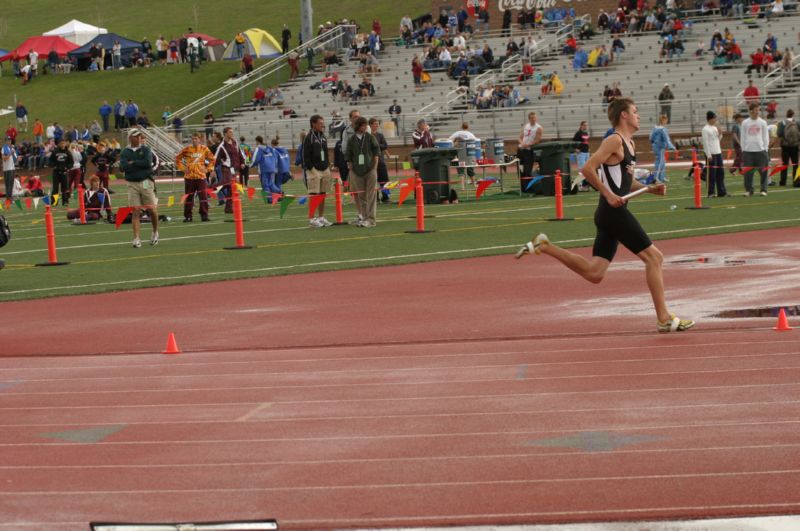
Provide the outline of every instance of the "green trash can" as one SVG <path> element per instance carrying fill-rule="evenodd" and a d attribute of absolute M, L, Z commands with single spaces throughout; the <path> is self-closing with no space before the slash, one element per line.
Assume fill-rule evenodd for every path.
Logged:
<path fill-rule="evenodd" d="M 438 204 L 443 200 L 448 199 L 450 194 L 449 179 L 449 172 L 451 164 L 451 160 L 457 156 L 458 150 L 450 148 L 427 148 L 414 151 L 410 153 L 411 158 L 414 169 L 419 171 L 420 178 L 423 182 L 424 200 L 425 204 Z"/>
<path fill-rule="evenodd" d="M 540 195 L 555 196 L 554 176 L 557 169 L 561 171 L 562 187 L 562 194 L 577 193 L 577 189 L 571 188 L 570 169 L 570 155 L 580 144 L 572 141 L 553 141 L 551 142 L 542 142 L 535 146 L 534 152 L 535 160 L 539 162 L 539 175 L 545 176 L 533 184 L 527 191 Z M 528 181 L 523 181 L 524 187 Z"/>

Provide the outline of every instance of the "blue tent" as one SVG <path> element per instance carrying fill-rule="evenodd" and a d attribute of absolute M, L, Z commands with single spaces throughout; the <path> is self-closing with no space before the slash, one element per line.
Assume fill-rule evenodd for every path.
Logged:
<path fill-rule="evenodd" d="M 142 50 L 142 46 L 141 42 L 131 40 L 114 33 L 106 33 L 97 36 L 82 46 L 71 51 L 68 55 L 77 59 L 79 65 L 79 69 L 86 69 L 90 61 L 90 51 L 92 46 L 100 43 L 107 53 L 106 66 L 111 66 L 111 51 L 115 42 L 119 41 L 121 45 L 121 54 L 123 65 L 130 66 L 130 55 L 137 49 Z"/>

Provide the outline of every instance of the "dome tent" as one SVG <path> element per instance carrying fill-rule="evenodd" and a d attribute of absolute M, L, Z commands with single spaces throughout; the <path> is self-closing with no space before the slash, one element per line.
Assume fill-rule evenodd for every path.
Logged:
<path fill-rule="evenodd" d="M 48 32 L 43 33 L 43 36 L 58 36 L 64 38 L 81 46 L 85 44 L 101 34 L 108 33 L 107 29 L 98 27 L 73 19 L 65 24 Z"/>
<path fill-rule="evenodd" d="M 75 57 L 78 59 L 79 69 L 86 69 L 90 54 L 91 46 L 95 44 L 101 44 L 107 53 L 111 53 L 113 45 L 116 41 L 120 42 L 121 48 L 121 56 L 123 64 L 129 66 L 131 53 L 137 49 L 142 50 L 142 43 L 134 41 L 118 35 L 114 33 L 105 33 L 97 36 L 93 39 L 82 46 L 73 50 L 67 54 L 71 57 Z"/>
<path fill-rule="evenodd" d="M 278 57 L 282 55 L 280 44 L 273 36 L 264 30 L 256 28 L 252 28 L 242 32 L 245 38 L 244 49 L 244 54 L 248 54 L 255 58 L 271 58 Z M 225 60 L 237 60 L 241 58 L 236 54 L 236 42 L 234 37 L 230 42 L 224 52 L 222 58 Z"/>

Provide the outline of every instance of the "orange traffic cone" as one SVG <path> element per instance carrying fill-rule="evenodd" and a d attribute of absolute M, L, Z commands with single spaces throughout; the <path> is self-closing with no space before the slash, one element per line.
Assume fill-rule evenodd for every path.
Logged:
<path fill-rule="evenodd" d="M 774 328 L 774 330 L 779 331 L 788 331 L 792 330 L 788 323 L 788 322 L 784 308 L 781 308 L 779 312 L 778 321 L 777 325 Z"/>
<path fill-rule="evenodd" d="M 168 338 L 166 350 L 162 351 L 162 354 L 176 354 L 181 352 L 177 345 L 174 333 L 170 332 Z"/>

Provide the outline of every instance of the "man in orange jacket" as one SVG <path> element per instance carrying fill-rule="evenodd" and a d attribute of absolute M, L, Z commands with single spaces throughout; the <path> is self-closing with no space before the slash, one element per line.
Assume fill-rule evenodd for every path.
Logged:
<path fill-rule="evenodd" d="M 209 221 L 208 212 L 208 201 L 206 175 L 213 170 L 215 163 L 215 157 L 207 147 L 201 144 L 200 133 L 193 133 L 192 138 L 192 145 L 185 147 L 176 157 L 176 165 L 178 169 L 184 172 L 185 191 L 186 197 L 184 204 L 184 222 L 192 222 L 194 199 L 196 193 L 200 202 L 199 209 L 202 222 Z"/>

